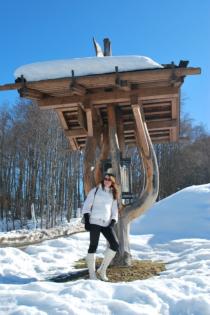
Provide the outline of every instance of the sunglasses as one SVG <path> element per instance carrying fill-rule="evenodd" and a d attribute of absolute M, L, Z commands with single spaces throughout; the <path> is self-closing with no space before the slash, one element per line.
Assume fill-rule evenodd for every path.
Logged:
<path fill-rule="evenodd" d="M 111 183 L 111 179 L 106 177 L 103 179 L 106 181 L 110 181 Z"/>

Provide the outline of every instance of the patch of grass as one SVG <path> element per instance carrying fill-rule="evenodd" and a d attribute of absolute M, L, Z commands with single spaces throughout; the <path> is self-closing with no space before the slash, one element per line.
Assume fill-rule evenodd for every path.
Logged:
<path fill-rule="evenodd" d="M 137 280 L 141 280 L 150 278 L 154 276 L 158 276 L 162 271 L 166 270 L 165 265 L 165 263 L 161 261 L 139 260 L 132 260 L 132 265 L 130 266 L 109 266 L 107 273 L 110 282 L 123 282 L 123 281 L 127 282 Z M 86 262 L 85 259 L 79 259 L 75 264 L 75 268 L 78 269 L 87 268 Z M 96 261 L 96 268 L 98 268 L 103 260 L 101 258 L 97 258 Z"/>

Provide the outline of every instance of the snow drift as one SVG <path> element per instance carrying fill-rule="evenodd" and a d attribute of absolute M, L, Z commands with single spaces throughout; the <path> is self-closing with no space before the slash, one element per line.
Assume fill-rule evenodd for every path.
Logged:
<path fill-rule="evenodd" d="M 210 239 L 210 184 L 204 184 L 206 185 L 192 186 L 184 189 L 158 202 L 144 215 L 133 222 L 131 228 L 131 234 L 153 234 L 152 242 L 167 242 L 174 239 L 187 238 L 201 238 Z"/>
<path fill-rule="evenodd" d="M 147 57 L 143 56 L 110 56 L 108 57 L 100 57 L 102 58 L 94 57 L 78 58 L 72 59 L 41 62 L 34 63 L 22 66 L 15 70 L 14 74 L 15 78 L 21 77 L 22 74 L 27 81 L 36 81 L 40 80 L 62 78 L 67 77 L 71 77 L 72 75 L 71 71 L 74 70 L 74 76 L 84 76 L 89 75 L 111 73 L 115 72 L 115 67 L 118 66 L 118 72 L 139 70 L 148 69 L 162 68 L 164 67 L 153 60 Z"/>

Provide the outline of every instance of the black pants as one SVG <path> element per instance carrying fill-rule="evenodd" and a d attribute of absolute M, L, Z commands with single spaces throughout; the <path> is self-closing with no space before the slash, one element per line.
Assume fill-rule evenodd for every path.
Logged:
<path fill-rule="evenodd" d="M 91 223 L 90 236 L 90 245 L 88 251 L 88 253 L 95 253 L 97 249 L 99 241 L 100 235 L 101 232 L 109 243 L 110 247 L 113 251 L 118 251 L 119 247 L 118 241 L 114 230 L 112 227 L 103 227 L 98 225 L 92 224 Z"/>

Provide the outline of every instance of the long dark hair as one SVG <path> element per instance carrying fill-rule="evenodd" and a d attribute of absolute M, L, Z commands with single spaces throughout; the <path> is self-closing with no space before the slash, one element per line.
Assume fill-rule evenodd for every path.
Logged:
<path fill-rule="evenodd" d="M 105 176 L 103 177 L 108 176 L 109 176 L 109 177 L 111 180 L 111 188 L 113 196 L 113 199 L 116 200 L 118 199 L 119 195 L 117 186 L 116 182 L 115 177 L 109 174 L 105 174 Z M 105 187 L 104 183 L 104 180 L 105 179 L 103 178 L 100 183 L 102 186 L 103 191 Z"/>

